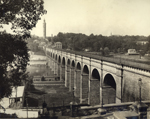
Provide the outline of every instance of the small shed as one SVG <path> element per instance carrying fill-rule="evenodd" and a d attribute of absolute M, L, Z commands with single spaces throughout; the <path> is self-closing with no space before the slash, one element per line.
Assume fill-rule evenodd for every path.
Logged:
<path fill-rule="evenodd" d="M 11 104 L 19 102 L 21 105 L 22 103 L 22 107 L 24 103 L 24 96 L 25 86 L 19 86 L 17 87 L 13 87 L 12 89 L 12 93 L 10 97 L 9 98 L 9 104 Z"/>
<path fill-rule="evenodd" d="M 135 49 L 128 49 L 128 53 L 126 54 L 131 55 L 139 55 L 139 53 L 137 53 Z"/>

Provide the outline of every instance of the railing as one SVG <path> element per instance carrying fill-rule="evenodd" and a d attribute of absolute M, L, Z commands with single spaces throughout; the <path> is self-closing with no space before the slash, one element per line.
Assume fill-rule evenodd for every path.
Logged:
<path fill-rule="evenodd" d="M 134 103 L 135 102 L 124 102 L 126 103 L 115 104 L 117 103 L 111 104 L 106 104 L 102 106 L 102 105 L 88 106 L 84 106 L 79 109 L 82 110 L 88 110 L 86 111 L 91 110 L 97 110 L 97 109 L 102 107 L 106 109 L 107 110 L 107 114 L 108 113 L 116 111 L 120 111 L 129 110 L 130 107 L 128 107 Z M 148 105 L 149 106 L 150 105 L 150 101 L 141 101 L 144 103 Z"/>
<path fill-rule="evenodd" d="M 145 63 L 140 61 L 128 59 L 124 59 L 120 57 L 121 58 L 117 57 L 107 57 L 95 55 L 85 52 L 74 51 L 70 50 L 58 49 L 54 48 L 52 49 L 64 52 L 67 52 L 73 54 L 82 56 L 87 57 L 89 57 L 95 59 L 109 62 L 117 64 L 121 64 L 121 65 L 135 68 L 143 70 L 150 71 L 150 62 L 145 62 Z"/>
<path fill-rule="evenodd" d="M 76 105 L 72 104 L 69 105 L 55 106 L 54 103 L 52 107 L 47 107 L 47 112 L 45 113 L 50 112 L 52 113 L 50 114 L 52 118 L 53 117 L 54 117 L 58 114 L 56 113 L 60 113 L 61 111 L 61 115 L 64 116 L 74 116 L 75 117 L 80 116 L 84 116 L 83 112 L 80 112 L 82 111 L 78 109 L 82 106 L 89 106 L 86 104 L 80 104 Z"/>

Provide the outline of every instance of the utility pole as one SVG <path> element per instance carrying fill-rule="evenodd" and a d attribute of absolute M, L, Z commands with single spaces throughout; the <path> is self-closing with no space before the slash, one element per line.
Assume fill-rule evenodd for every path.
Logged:
<path fill-rule="evenodd" d="M 28 117 L 28 102 L 26 97 L 26 101 L 27 113 L 27 119 Z"/>
<path fill-rule="evenodd" d="M 17 107 L 17 86 L 15 86 L 16 92 L 16 109 Z"/>
<path fill-rule="evenodd" d="M 139 94 L 140 104 L 141 102 L 141 92 L 142 80 L 140 77 L 138 82 L 139 86 Z"/>

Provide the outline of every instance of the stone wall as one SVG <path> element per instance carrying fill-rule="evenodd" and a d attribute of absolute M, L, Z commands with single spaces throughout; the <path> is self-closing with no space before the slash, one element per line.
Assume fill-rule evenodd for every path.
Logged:
<path fill-rule="evenodd" d="M 138 69 L 136 70 L 128 67 L 127 66 L 123 72 L 123 102 L 134 101 L 138 101 L 139 99 L 139 91 L 140 93 L 138 82 L 140 77 L 142 79 L 141 92 L 141 96 L 142 100 L 150 100 L 150 78 L 147 74 L 147 77 L 145 73 L 144 75 L 144 70 L 142 74 L 142 70 L 140 74 L 138 71 Z"/>

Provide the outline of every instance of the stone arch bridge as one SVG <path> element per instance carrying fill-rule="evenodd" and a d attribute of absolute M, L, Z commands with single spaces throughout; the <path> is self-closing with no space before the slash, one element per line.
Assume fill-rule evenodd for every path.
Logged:
<path fill-rule="evenodd" d="M 150 98 L 150 65 L 147 65 L 142 63 L 138 63 L 131 61 L 124 60 L 119 58 L 105 57 L 98 56 L 80 52 L 71 51 L 56 49 L 46 48 L 45 51 L 47 58 L 48 64 L 56 76 L 60 77 L 60 80 L 65 82 L 65 86 L 69 88 L 69 91 L 73 91 L 73 87 L 74 89 L 74 95 L 80 99 L 80 103 L 84 103 L 92 105 L 95 105 L 111 103 L 119 103 L 124 102 L 135 101 L 139 100 L 139 87 L 138 82 L 140 77 L 142 80 L 141 92 L 142 100 L 149 100 Z"/>

